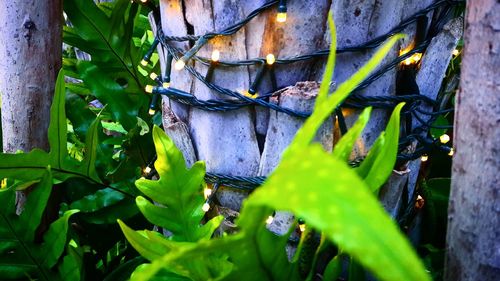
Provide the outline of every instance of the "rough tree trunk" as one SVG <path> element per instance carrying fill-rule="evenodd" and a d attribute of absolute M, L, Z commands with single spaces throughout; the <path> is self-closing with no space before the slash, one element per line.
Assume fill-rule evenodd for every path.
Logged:
<path fill-rule="evenodd" d="M 456 150 L 453 161 L 452 178 L 448 224 L 446 266 L 446 280 L 454 281 L 471 280 L 493 281 L 498 279 L 500 275 L 500 119 L 500 83 L 497 76 L 500 59 L 500 2 L 496 0 L 467 1 L 465 40 L 461 72 L 461 84 L 456 103 L 455 128 L 454 143 Z"/>
<path fill-rule="evenodd" d="M 47 149 L 48 145 L 47 130 L 49 122 L 49 111 L 55 85 L 56 78 L 61 65 L 62 28 L 61 24 L 62 8 L 62 1 L 58 0 L 41 1 L 37 0 L 0 1 L 0 55 L 2 59 L 0 63 L 0 91 L 2 95 L 2 110 L 3 146 L 5 152 L 14 152 L 19 149 L 24 151 L 28 151 L 35 147 Z"/>
<path fill-rule="evenodd" d="M 258 16 L 233 36 L 214 39 L 198 53 L 208 58 L 214 48 L 221 50 L 221 60 L 231 60 L 260 57 L 272 53 L 278 58 L 304 54 L 328 47 L 330 41 L 326 22 L 328 10 L 332 11 L 337 27 L 339 47 L 353 46 L 386 33 L 404 19 L 435 1 L 431 0 L 419 1 L 379 0 L 363 1 L 289 1 L 288 2 L 288 19 L 286 23 L 276 23 L 276 9 L 272 8 Z M 171 110 L 189 127 L 197 158 L 207 161 L 207 171 L 232 175 L 249 176 L 266 175 L 275 168 L 276 160 L 271 163 L 269 159 L 279 160 L 283 147 L 270 148 L 275 141 L 269 124 L 272 120 L 267 109 L 257 108 L 247 108 L 226 113 L 207 112 L 198 109 L 180 110 L 174 105 Z M 160 0 L 163 32 L 168 35 L 184 35 L 192 27 L 196 35 L 212 31 L 218 31 L 242 19 L 252 11 L 267 1 L 263 0 L 256 1 Z M 295 85 L 299 81 L 318 81 L 322 79 L 323 66 L 315 61 L 306 61 L 301 63 L 275 66 L 278 88 Z M 256 67 L 217 68 L 214 73 L 214 83 L 233 90 L 246 90 L 255 78 Z M 339 55 L 334 78 L 335 82 L 343 82 L 368 60 L 373 51 Z M 365 155 L 376 138 L 386 125 L 388 114 L 383 110 L 374 110 L 372 117 L 357 148 L 357 155 Z M 190 92 L 201 99 L 222 98 L 197 81 L 191 81 L 187 72 L 174 72 L 171 86 Z M 392 70 L 372 84 L 363 94 L 374 96 L 381 95 L 395 95 L 396 70 Z M 239 210 L 241 200 L 246 194 L 222 189 L 219 198 L 222 204 Z M 406 183 L 409 171 L 395 174 L 390 190 L 400 191 Z M 443 65 L 443 75 L 452 50 L 447 57 L 440 59 L 428 58 L 422 69 Z M 274 90 L 266 76 L 259 88 L 259 93 L 266 93 Z M 299 96 L 286 102 L 286 106 L 300 108 L 302 100 Z M 415 25 L 407 28 L 410 37 L 401 46 L 407 46 L 414 39 L 410 35 L 415 33 Z M 356 120 L 358 114 L 346 111 L 348 125 Z M 399 200 L 386 205 L 388 211 L 395 213 Z M 395 59 L 399 50 L 396 46 L 384 62 Z M 442 76 L 436 75 L 433 94 L 438 91 Z M 293 121 L 289 127 L 282 130 L 292 134 L 283 139 L 293 138 Z M 206 66 L 194 65 L 198 71 L 205 74 Z M 186 50 L 190 47 L 186 42 L 176 46 Z M 455 44 L 449 44 L 446 48 L 454 48 Z M 294 105 L 289 104 L 293 99 L 298 103 Z"/>
<path fill-rule="evenodd" d="M 61 65 L 62 53 L 62 0 L 12 0 L 10 1 L 0 1 L 0 55 L 0 92 L 2 96 L 2 114 L 3 148 L 5 152 L 14 152 L 18 150 L 28 151 L 36 147 L 48 150 L 48 141 L 47 132 L 50 116 L 50 107 L 55 87 L 55 81 Z M 22 209 L 25 200 L 24 193 L 18 193 L 18 210 Z"/>

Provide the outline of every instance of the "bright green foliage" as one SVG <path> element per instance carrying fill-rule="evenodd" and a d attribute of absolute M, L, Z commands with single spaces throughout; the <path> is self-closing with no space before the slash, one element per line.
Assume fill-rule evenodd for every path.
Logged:
<path fill-rule="evenodd" d="M 15 196 L 15 188 L 9 188 L 0 190 L 0 231 L 0 235 L 2 242 L 0 246 L 0 276 L 4 279 L 18 279 L 29 276 L 38 278 L 40 280 L 64 280 L 65 273 L 64 272 L 67 265 L 61 267 L 61 275 L 60 277 L 50 269 L 56 265 L 66 246 L 66 235 L 68 228 L 68 221 L 71 215 L 78 212 L 78 210 L 70 210 L 65 212 L 63 216 L 51 224 L 48 230 L 43 237 L 43 243 L 39 244 L 35 242 L 35 236 L 52 189 L 52 175 L 50 171 L 46 169 L 40 182 L 29 195 L 25 207 L 20 216 L 16 215 Z"/>
<path fill-rule="evenodd" d="M 169 243 L 162 245 L 168 253 L 162 257 L 159 248 L 145 242 L 156 235 L 149 232 L 137 232 L 126 237 L 144 241 L 134 246 L 143 254 L 147 252 L 147 258 L 154 261 L 149 265 L 143 266 L 132 275 L 132 280 L 148 280 L 163 268 L 197 280 L 211 279 L 207 276 L 198 276 L 190 268 L 191 262 L 205 259 L 211 255 L 227 255 L 234 266 L 224 280 L 299 280 L 297 258 L 289 263 L 284 249 L 289 235 L 277 236 L 269 232 L 265 226 L 265 220 L 272 210 L 286 210 L 305 220 L 308 226 L 323 233 L 324 237 L 338 245 L 342 252 L 351 256 L 382 280 L 430 280 L 424 268 L 395 224 L 385 212 L 373 194 L 388 177 L 395 162 L 399 132 L 399 115 L 403 104 L 398 105 L 394 111 L 386 131 L 380 137 L 366 164 L 360 169 L 361 177 L 345 163 L 357 138 L 368 120 L 369 109 L 365 110 L 353 130 L 342 139 L 332 155 L 324 151 L 319 144 L 310 144 L 317 130 L 325 120 L 342 101 L 380 62 L 400 36 L 395 36 L 380 48 L 369 62 L 338 88 L 336 92 L 328 97 L 328 89 L 333 71 L 335 52 L 331 52 L 314 112 L 299 131 L 284 155 L 282 161 L 268 180 L 245 201 L 238 223 L 241 231 L 237 234 L 194 244 Z M 340 273 L 340 258 L 336 257 L 328 266 L 326 276 L 333 278 Z M 205 267 L 212 272 L 218 268 L 205 263 Z M 332 25 L 332 38 L 335 38 L 335 30 Z M 388 163 L 379 163 L 383 156 Z M 129 229 L 121 227 L 127 233 L 131 233 Z M 368 184 L 368 179 L 375 182 Z M 304 249 L 299 246 L 298 251 Z"/>
<path fill-rule="evenodd" d="M 156 205 L 141 196 L 136 198 L 136 203 L 140 211 L 150 222 L 171 232 L 173 237 L 167 239 L 155 232 L 147 230 L 135 232 L 119 220 L 119 223 L 126 237 L 132 245 L 142 256 L 151 261 L 160 258 L 180 245 L 195 245 L 190 243 L 209 239 L 222 220 L 222 216 L 215 217 L 203 225 L 200 224 L 205 214 L 202 209 L 204 202 L 202 189 L 204 185 L 205 165 L 201 162 L 197 162 L 191 168 L 187 169 L 183 155 L 174 145 L 172 141 L 157 125 L 153 129 L 153 136 L 158 158 L 154 164 L 159 176 L 159 180 L 152 180 L 140 179 L 136 181 L 137 188 L 152 200 L 160 204 Z M 221 270 L 213 271 L 218 274 L 223 268 L 228 267 L 224 257 L 210 257 L 201 261 L 189 263 L 189 271 L 170 269 L 171 272 L 181 276 L 189 276 L 197 280 L 203 280 L 212 274 L 209 269 L 214 266 Z"/>
<path fill-rule="evenodd" d="M 35 149 L 28 153 L 12 154 L 0 154 L 0 178 L 9 178 L 27 181 L 31 181 L 41 178 L 46 171 L 46 167 L 50 165 L 55 178 L 63 181 L 69 178 L 76 177 L 83 177 L 97 183 L 101 182 L 95 170 L 97 135 L 99 122 L 97 120 L 92 123 L 88 132 L 85 146 L 87 151 L 82 162 L 80 162 L 68 156 L 67 147 L 67 124 L 65 110 L 65 95 L 64 72 L 60 71 L 56 84 L 56 88 L 50 112 L 50 123 L 48 131 L 50 150 L 48 153 L 39 149 Z"/>
<path fill-rule="evenodd" d="M 400 111 L 401 111 L 405 103 L 400 103 L 395 109 L 392 114 L 388 125 L 385 131 L 381 133 L 375 142 L 367 156 L 356 171 L 360 177 L 364 179 L 370 190 L 377 192 L 378 190 L 387 179 L 393 169 L 397 157 L 399 136 Z"/>

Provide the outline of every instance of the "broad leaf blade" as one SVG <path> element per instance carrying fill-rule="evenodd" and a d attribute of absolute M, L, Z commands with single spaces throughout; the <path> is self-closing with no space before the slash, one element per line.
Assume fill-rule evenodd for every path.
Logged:
<path fill-rule="evenodd" d="M 423 266 L 398 228 L 385 212 L 362 180 L 345 163 L 328 155 L 320 146 L 312 145 L 311 147 L 295 152 L 294 156 L 283 161 L 266 183 L 249 197 L 244 206 L 243 212 L 252 212 L 261 206 L 282 210 L 290 211 L 302 218 L 312 227 L 323 232 L 342 249 L 361 263 L 365 268 L 369 269 L 381 280 L 430 280 Z"/>

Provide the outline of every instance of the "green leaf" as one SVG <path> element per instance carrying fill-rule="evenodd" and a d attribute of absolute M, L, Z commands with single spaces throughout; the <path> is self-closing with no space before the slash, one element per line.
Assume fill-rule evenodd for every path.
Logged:
<path fill-rule="evenodd" d="M 94 212 L 106 207 L 116 204 L 125 198 L 123 193 L 113 189 L 109 188 L 105 188 L 84 197 L 83 198 L 73 202 L 70 206 L 73 209 L 78 209 L 84 212 Z"/>
<path fill-rule="evenodd" d="M 356 141 L 365 127 L 369 120 L 372 107 L 367 107 L 369 108 L 364 109 L 358 118 L 356 122 L 348 131 L 335 145 L 333 152 L 333 156 L 344 161 L 348 161 L 353 148 Z"/>
<path fill-rule="evenodd" d="M 41 178 L 47 168 L 50 164 L 54 177 L 62 181 L 72 177 L 83 177 L 95 182 L 100 183 L 101 182 L 95 171 L 94 165 L 95 157 L 95 146 L 97 141 L 95 138 L 95 129 L 93 135 L 89 136 L 86 146 L 89 149 L 88 160 L 83 164 L 67 156 L 67 124 L 64 106 L 65 104 L 64 72 L 60 71 L 57 79 L 55 92 L 50 112 L 51 118 L 48 131 L 50 149 L 50 153 L 37 149 L 35 149 L 28 153 L 12 154 L 0 153 L 0 178 L 11 178 L 26 181 L 30 181 Z"/>
<path fill-rule="evenodd" d="M 136 201 L 139 208 L 146 218 L 159 226 L 167 229 L 173 233 L 172 239 L 179 241 L 186 241 L 195 242 L 206 236 L 206 234 L 200 223 L 204 215 L 202 208 L 204 201 L 202 193 L 202 188 L 204 184 L 205 166 L 203 162 L 197 162 L 188 171 L 182 153 L 175 147 L 172 141 L 158 126 L 153 127 L 153 137 L 158 157 L 154 165 L 159 175 L 159 180 L 156 181 L 144 179 L 140 179 L 136 181 L 137 188 L 147 196 L 153 200 L 163 205 L 164 207 L 155 206 L 142 197 L 138 197 Z"/>
<path fill-rule="evenodd" d="M 362 177 L 373 192 L 377 192 L 380 187 L 384 184 L 394 168 L 397 156 L 399 137 L 400 112 L 404 105 L 404 102 L 397 105 L 392 114 L 387 127 L 385 131 L 381 133 L 381 134 L 375 142 L 372 148 L 365 159 L 357 170 L 358 174 Z"/>
<path fill-rule="evenodd" d="M 0 237 L 2 237 L 2 246 L 0 246 L 0 276 L 6 280 L 22 278 L 28 276 L 35 277 L 41 280 L 54 280 L 58 278 L 51 269 L 57 262 L 60 256 L 63 254 L 66 243 L 66 235 L 70 216 L 79 211 L 75 210 L 67 211 L 64 215 L 49 226 L 49 230 L 43 235 L 43 244 L 35 244 L 34 232 L 38 227 L 41 221 L 42 214 L 45 209 L 52 186 L 52 178 L 50 170 L 46 170 L 42 179 L 29 195 L 24 210 L 20 216 L 16 215 L 15 196 L 15 190 L 11 188 L 0 190 L 0 203 L 3 207 L 0 210 Z"/>
<path fill-rule="evenodd" d="M 283 161 L 263 186 L 254 192 L 246 201 L 241 216 L 245 213 L 254 213 L 256 209 L 264 207 L 279 210 L 291 211 L 298 217 L 303 218 L 309 226 L 321 231 L 345 252 L 353 257 L 366 268 L 370 270 L 381 280 L 430 280 L 423 266 L 396 225 L 385 212 L 364 181 L 343 162 L 329 155 L 319 145 L 312 145 L 305 149 L 296 151 L 293 156 Z"/>

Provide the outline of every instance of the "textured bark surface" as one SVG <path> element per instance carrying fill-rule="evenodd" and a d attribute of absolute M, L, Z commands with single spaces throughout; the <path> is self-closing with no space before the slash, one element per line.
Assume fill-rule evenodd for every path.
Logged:
<path fill-rule="evenodd" d="M 18 150 L 28 151 L 36 147 L 47 149 L 48 145 L 47 130 L 49 122 L 49 110 L 54 90 L 56 77 L 61 66 L 62 36 L 62 27 L 61 23 L 62 11 L 62 1 L 58 0 L 39 1 L 35 0 L 17 0 L 13 1 L 0 1 L 0 58 L 0 92 L 2 96 L 2 113 L 3 147 L 5 152 L 14 152 Z"/>
<path fill-rule="evenodd" d="M 500 273 L 500 124 L 500 83 L 498 79 L 498 67 L 500 63 L 500 2 L 496 0 L 467 1 L 465 40 L 461 72 L 461 84 L 456 103 L 454 144 L 456 149 L 453 161 L 452 181 L 449 210 L 446 263 L 446 280 L 482 280 L 489 281 L 498 280 Z"/>
<path fill-rule="evenodd" d="M 235 35 L 212 40 L 198 53 L 208 58 L 214 48 L 221 50 L 221 60 L 228 60 L 263 57 L 270 53 L 280 58 L 304 54 L 329 46 L 330 39 L 326 22 L 328 9 L 332 12 L 337 26 L 338 46 L 345 47 L 356 45 L 386 33 L 404 19 L 433 2 L 435 0 L 416 1 L 380 0 L 358 1 L 343 0 L 335 1 L 288 1 L 288 18 L 286 23 L 276 23 L 276 9 L 271 8 L 255 18 Z M 173 111 L 189 128 L 198 159 L 207 161 L 207 169 L 211 172 L 245 176 L 266 175 L 275 167 L 285 145 L 287 139 L 278 140 L 268 126 L 278 114 L 259 107 L 224 113 L 208 112 L 192 108 L 186 113 L 179 113 L 173 105 Z M 197 35 L 212 31 L 218 31 L 238 21 L 263 4 L 266 0 L 250 1 L 227 0 L 223 1 L 197 0 L 161 0 L 162 26 L 165 33 L 171 35 L 183 35 L 190 31 Z M 279 88 L 292 85 L 300 81 L 321 80 L 324 64 L 323 60 L 287 65 L 274 65 Z M 230 89 L 242 91 L 246 90 L 255 78 L 257 67 L 217 68 L 214 73 L 214 83 Z M 371 145 L 387 124 L 388 111 L 374 110 L 370 121 L 363 133 L 362 140 L 358 142 L 353 157 L 366 155 Z M 334 80 L 341 83 L 360 68 L 375 51 L 369 51 L 338 55 Z M 186 82 L 189 76 L 185 71 L 173 72 L 172 86 L 192 93 L 202 99 L 223 98 L 209 90 L 198 81 Z M 419 169 L 411 170 L 404 174 L 394 173 L 383 194 L 391 194 L 384 204 L 391 213 L 395 212 L 398 202 L 390 190 L 400 194 L 409 177 L 416 177 Z M 373 83 L 362 94 L 373 96 L 395 95 L 396 70 L 392 70 Z M 223 205 L 238 209 L 240 200 L 247 194 L 222 190 L 220 199 Z M 444 71 L 451 55 L 451 49 L 445 59 L 429 57 L 421 66 L 428 69 L 438 66 Z M 267 75 L 258 89 L 261 94 L 274 90 Z M 422 75 L 438 90 L 442 75 Z M 400 44 L 406 46 L 412 43 L 416 26 L 412 25 L 405 30 L 411 36 Z M 358 111 L 345 111 L 348 127 L 357 119 Z M 399 48 L 395 47 L 383 62 L 392 61 L 398 54 Z M 284 133 L 291 136 L 296 124 L 290 121 L 288 129 L 281 125 Z M 285 106 L 300 107 L 301 100 L 290 99 Z M 202 73 L 206 73 L 206 67 L 194 65 Z M 257 145 L 257 136 L 261 137 L 260 142 L 260 152 Z M 181 48 L 185 49 L 189 47 L 185 42 Z M 455 48 L 449 44 L 446 48 Z"/>

